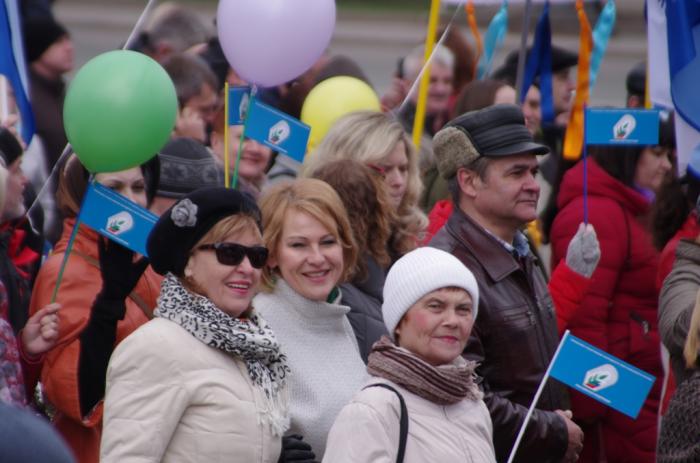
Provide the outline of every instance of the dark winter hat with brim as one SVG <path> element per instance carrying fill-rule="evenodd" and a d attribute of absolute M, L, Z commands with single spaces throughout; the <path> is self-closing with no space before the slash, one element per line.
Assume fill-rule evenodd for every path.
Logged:
<path fill-rule="evenodd" d="M 43 53 L 52 45 L 63 37 L 68 35 L 67 31 L 62 25 L 52 18 L 40 18 L 32 18 L 23 23 L 24 40 L 27 62 L 32 63 L 40 58 Z"/>
<path fill-rule="evenodd" d="M 244 214 L 252 216 L 256 221 L 260 230 L 262 230 L 260 212 L 252 197 L 239 191 L 222 187 L 213 187 L 196 190 L 177 202 L 161 216 L 149 235 L 147 243 L 147 250 L 152 268 L 159 274 L 164 275 L 170 272 L 177 276 L 182 276 L 192 248 L 205 234 L 221 220 L 227 217 L 238 214 Z"/>
<path fill-rule="evenodd" d="M 448 179 L 454 176 L 459 168 L 466 166 L 482 156 L 495 158 L 523 154 L 530 154 L 541 155 L 549 153 L 549 148 L 533 141 L 532 135 L 526 127 L 521 109 L 517 105 L 504 104 L 491 106 L 480 110 L 468 112 L 452 120 L 436 134 L 433 140 L 433 148 L 437 163 L 438 170 L 443 178 Z"/>

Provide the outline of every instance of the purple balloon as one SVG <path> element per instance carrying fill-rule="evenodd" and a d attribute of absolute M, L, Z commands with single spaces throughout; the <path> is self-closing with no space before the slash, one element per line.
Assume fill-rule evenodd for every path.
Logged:
<path fill-rule="evenodd" d="M 249 82 L 265 87 L 275 86 L 293 80 L 312 66 L 328 46 L 334 29 L 336 10 L 334 0 L 220 0 L 217 13 L 217 24 L 219 39 L 228 62 L 240 77 Z"/>

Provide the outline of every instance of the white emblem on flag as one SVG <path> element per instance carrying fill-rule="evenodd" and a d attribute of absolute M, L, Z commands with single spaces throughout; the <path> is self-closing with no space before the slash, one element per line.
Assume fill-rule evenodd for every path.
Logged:
<path fill-rule="evenodd" d="M 612 364 L 605 364 L 598 367 L 587 371 L 583 382 L 583 386 L 593 391 L 599 391 L 612 386 L 618 382 L 618 371 Z"/>
<path fill-rule="evenodd" d="M 107 223 L 106 230 L 114 235 L 118 235 L 128 231 L 132 229 L 134 225 L 133 217 L 127 211 L 123 211 L 111 216 L 107 219 Z"/>
<path fill-rule="evenodd" d="M 613 131 L 614 139 L 619 140 L 623 140 L 628 138 L 632 133 L 636 127 L 636 120 L 633 116 L 629 114 L 624 114 L 620 119 L 614 126 Z"/>
<path fill-rule="evenodd" d="M 285 120 L 281 120 L 270 128 L 268 137 L 268 141 L 273 144 L 277 145 L 285 141 L 289 137 L 291 130 L 289 125 Z"/>

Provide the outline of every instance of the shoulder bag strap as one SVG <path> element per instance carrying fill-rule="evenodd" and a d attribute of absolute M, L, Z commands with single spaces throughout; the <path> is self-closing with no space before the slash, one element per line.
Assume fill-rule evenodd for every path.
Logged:
<path fill-rule="evenodd" d="M 401 394 L 393 387 L 384 383 L 376 383 L 366 386 L 363 390 L 372 387 L 380 387 L 394 392 L 398 398 L 400 403 L 400 432 L 398 452 L 396 462 L 399 463 L 403 463 L 405 452 L 408 433 L 408 411 L 404 400 Z"/>

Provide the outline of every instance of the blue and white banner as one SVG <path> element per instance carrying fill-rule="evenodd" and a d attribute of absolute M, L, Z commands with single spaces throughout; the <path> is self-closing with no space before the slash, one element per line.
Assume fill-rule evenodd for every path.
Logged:
<path fill-rule="evenodd" d="M 550 375 L 578 391 L 606 405 L 619 411 L 632 418 L 636 418 L 655 380 L 655 377 L 593 346 L 567 332 L 561 342 L 560 348 L 551 368 Z"/>
<path fill-rule="evenodd" d="M 29 88 L 26 70 L 26 66 L 21 27 L 18 0 L 0 0 L 0 74 L 4 75 L 11 86 L 20 115 L 21 123 L 19 130 L 25 143 L 29 144 L 33 136 L 35 128 L 33 115 L 29 97 Z M 0 100 L 5 100 L 8 95 L 2 94 Z M 9 89 L 3 89 L 3 93 L 7 93 Z"/>
<path fill-rule="evenodd" d="M 254 98 L 249 110 L 245 136 L 267 146 L 273 150 L 286 155 L 299 163 L 303 162 L 307 147 L 310 131 L 310 127 L 298 120 Z"/>
<path fill-rule="evenodd" d="M 590 145 L 614 145 L 619 144 L 652 145 L 658 144 L 659 132 L 659 111 L 655 110 L 631 109 L 619 109 L 587 108 L 585 115 L 585 144 Z"/>
<path fill-rule="evenodd" d="M 140 254 L 147 256 L 146 245 L 148 235 L 158 219 L 156 215 L 134 203 L 118 193 L 95 182 L 91 182 L 88 186 L 78 220 L 104 236 Z"/>
<path fill-rule="evenodd" d="M 228 115 L 228 125 L 243 125 L 245 121 L 249 106 L 250 101 L 251 87 L 247 86 L 234 86 L 229 88 Z"/>

